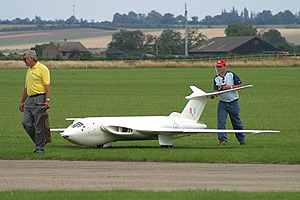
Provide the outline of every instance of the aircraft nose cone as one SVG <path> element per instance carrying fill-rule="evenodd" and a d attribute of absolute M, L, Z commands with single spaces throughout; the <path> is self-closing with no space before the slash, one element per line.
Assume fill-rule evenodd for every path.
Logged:
<path fill-rule="evenodd" d="M 64 135 L 62 137 L 65 139 L 67 139 L 71 136 L 67 135 Z"/>
<path fill-rule="evenodd" d="M 79 140 L 78 136 L 82 135 L 77 133 L 79 132 L 73 131 L 68 131 L 66 130 L 65 132 L 61 133 L 61 136 L 68 141 L 74 144 L 80 144 L 78 145 L 82 144 L 80 142 L 80 138 Z"/>

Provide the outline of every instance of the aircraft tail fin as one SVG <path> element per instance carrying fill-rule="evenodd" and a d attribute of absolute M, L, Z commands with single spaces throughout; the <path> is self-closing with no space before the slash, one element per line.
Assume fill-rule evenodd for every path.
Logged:
<path fill-rule="evenodd" d="M 246 86 L 242 86 L 242 87 L 225 90 L 219 91 L 217 92 L 207 93 L 203 91 L 195 86 L 190 86 L 190 87 L 193 92 L 191 95 L 185 97 L 185 98 L 190 101 L 188 102 L 183 110 L 180 115 L 181 117 L 198 121 L 202 113 L 207 102 L 207 99 L 211 97 L 212 96 L 218 95 L 220 94 L 229 92 L 246 88 L 253 87 L 253 85 L 248 85 Z"/>
<path fill-rule="evenodd" d="M 198 121 L 202 113 L 207 101 L 207 93 L 203 91 L 195 86 L 190 86 L 190 87 L 193 92 L 189 97 L 192 97 L 186 105 L 182 112 L 180 113 L 181 117 L 193 120 Z M 195 99 L 191 99 L 195 97 L 198 97 Z M 187 97 L 186 98 L 187 100 Z"/>

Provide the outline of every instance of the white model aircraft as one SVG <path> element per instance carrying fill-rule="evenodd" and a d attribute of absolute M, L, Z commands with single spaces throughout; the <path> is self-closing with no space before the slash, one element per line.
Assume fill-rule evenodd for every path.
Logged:
<path fill-rule="evenodd" d="M 212 96 L 228 92 L 242 89 L 252 87 L 251 85 L 241 87 L 212 93 L 207 93 L 194 86 L 190 86 L 193 93 L 185 98 L 189 101 L 181 113 L 173 112 L 168 116 L 138 116 L 116 117 L 98 117 L 76 118 L 69 118 L 65 119 L 74 121 L 68 128 L 58 129 L 50 129 L 53 131 L 62 132 L 61 135 L 63 137 L 68 141 L 75 144 L 87 146 L 104 147 L 108 147 L 112 146 L 112 142 L 120 141 L 141 140 L 159 140 L 159 144 L 163 147 L 173 147 L 173 139 L 199 133 L 254 133 L 272 133 L 280 131 L 264 130 L 231 130 L 207 129 L 207 125 L 198 121 L 202 113 L 208 99 Z"/>

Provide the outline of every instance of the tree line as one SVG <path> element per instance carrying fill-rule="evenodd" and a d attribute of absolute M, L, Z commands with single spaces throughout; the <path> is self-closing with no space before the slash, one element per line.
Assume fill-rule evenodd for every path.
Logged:
<path fill-rule="evenodd" d="M 291 24 L 300 24 L 300 12 L 293 14 L 291 11 L 287 10 L 283 11 L 285 12 L 280 12 L 274 15 L 272 13 L 270 10 L 264 10 L 261 12 L 256 13 L 254 12 L 249 12 L 246 7 L 239 15 L 238 10 L 237 10 L 233 7 L 231 11 L 227 13 L 224 9 L 221 14 L 213 17 L 209 15 L 204 18 L 203 20 L 199 21 L 200 22 L 195 21 L 196 24 L 215 25 L 225 25 L 233 23 L 241 23 L 255 25 L 279 25 L 286 24 L 284 25 Z"/>
<path fill-rule="evenodd" d="M 172 55 L 184 55 L 185 37 L 178 31 L 169 29 L 165 29 L 159 36 L 145 35 L 140 30 L 134 31 L 122 30 L 112 35 L 112 41 L 108 45 L 108 49 L 119 49 L 130 55 L 145 53 L 163 56 Z M 262 33 L 258 32 L 256 28 L 251 25 L 238 23 L 235 23 L 228 25 L 225 31 L 226 36 L 256 36 L 268 42 L 282 51 L 286 51 L 292 53 L 300 53 L 300 45 L 297 45 L 287 42 L 285 38 L 281 36 L 281 34 L 278 30 L 274 29 L 270 29 L 269 31 Z M 188 32 L 188 48 L 189 50 L 199 45 L 203 41 L 207 40 L 207 37 L 201 33 L 199 29 L 191 28 Z"/>
<path fill-rule="evenodd" d="M 159 36 L 154 36 L 150 34 L 145 35 L 142 31 L 138 30 L 134 31 L 129 31 L 121 28 L 120 32 L 115 33 L 112 37 L 112 41 L 108 45 L 108 50 L 113 49 L 117 49 L 121 50 L 127 54 L 132 55 L 147 54 L 164 56 L 173 55 L 183 55 L 185 45 L 185 39 L 179 31 L 169 29 L 163 30 Z M 200 33 L 198 29 L 189 29 L 188 34 L 188 48 L 190 49 L 198 45 L 208 38 L 201 33 Z"/>
<path fill-rule="evenodd" d="M 70 59 L 81 60 L 117 59 L 137 59 L 144 55 L 149 58 L 174 58 L 174 55 L 181 56 L 179 55 L 184 55 L 185 41 L 185 36 L 176 30 L 168 29 L 163 30 L 161 34 L 157 36 L 146 34 L 139 30 L 132 31 L 121 29 L 120 31 L 113 34 L 111 42 L 107 46 L 109 51 L 114 49 L 118 49 L 124 52 L 124 56 L 110 56 L 106 58 L 93 55 L 89 52 L 82 55 L 75 55 Z M 257 29 L 251 25 L 235 23 L 227 26 L 225 30 L 226 36 L 256 36 L 268 42 L 282 51 L 286 51 L 290 53 L 300 53 L 300 45 L 296 45 L 287 41 L 281 34 L 278 30 L 274 29 L 262 33 L 257 31 Z M 200 29 L 192 28 L 188 30 L 188 48 L 189 50 L 201 44 L 201 42 L 206 41 L 207 37 L 200 32 Z M 35 49 L 40 58 L 42 55 L 42 51 L 46 48 L 48 44 L 44 44 L 42 45 L 37 45 L 31 49 Z M 0 59 L 7 59 L 4 55 L 0 52 Z"/>
<path fill-rule="evenodd" d="M 183 26 L 185 22 L 185 17 L 182 15 L 175 16 L 170 13 L 162 14 L 154 10 L 153 10 L 147 14 L 136 13 L 131 11 L 127 14 L 114 13 L 112 22 L 107 21 L 99 22 L 94 21 L 90 22 L 84 19 L 77 19 L 74 15 L 65 20 L 61 19 L 51 20 L 43 20 L 38 16 L 31 20 L 28 18 L 23 19 L 19 18 L 16 18 L 12 20 L 0 20 L 0 24 L 25 25 L 37 25 L 34 27 L 24 27 L 2 28 L 1 31 L 35 30 L 74 28 L 97 28 L 113 30 L 117 28 L 175 28 L 179 26 Z M 225 9 L 218 15 L 213 16 L 207 15 L 204 19 L 200 20 L 197 16 L 192 16 L 188 21 L 188 25 L 227 25 L 233 23 L 239 23 L 255 25 L 270 25 L 283 24 L 291 26 L 294 28 L 299 28 L 300 22 L 300 12 L 294 14 L 288 10 L 273 15 L 270 10 L 264 10 L 258 13 L 250 12 L 246 8 L 240 13 L 233 7 L 228 13 Z"/>

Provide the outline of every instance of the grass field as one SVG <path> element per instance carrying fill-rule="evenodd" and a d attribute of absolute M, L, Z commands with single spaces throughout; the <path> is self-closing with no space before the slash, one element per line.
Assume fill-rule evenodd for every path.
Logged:
<path fill-rule="evenodd" d="M 168 200 L 169 199 L 192 200 L 190 199 L 205 200 L 220 200 L 218 199 L 226 200 L 230 200 L 241 199 L 245 200 L 264 199 L 268 199 L 277 200 L 281 199 L 295 200 L 299 199 L 299 192 L 234 192 L 212 191 L 180 191 L 164 192 L 142 191 L 133 191 L 115 190 L 113 191 L 18 191 L 0 192 L 1 200 L 9 200 L 13 199 L 15 200 L 24 199 L 37 200 L 41 199 L 45 200 L 60 199 L 70 200 L 74 200 L 91 199 L 89 200 L 98 199 L 113 200 L 118 199 L 122 200 L 143 199 L 143 200 L 162 199 Z"/>
<path fill-rule="evenodd" d="M 113 144 L 114 148 L 108 149 L 89 148 L 70 144 L 57 134 L 53 132 L 53 142 L 47 145 L 47 154 L 38 157 L 33 154 L 34 146 L 21 126 L 22 114 L 17 110 L 22 94 L 26 69 L 0 70 L 1 107 L 0 124 L 0 159 L 48 159 L 71 160 L 106 160 L 151 161 L 192 162 L 230 163 L 300 163 L 300 138 L 298 126 L 300 117 L 299 110 L 300 67 L 278 67 L 276 68 L 232 68 L 242 78 L 244 85 L 253 83 L 254 87 L 240 92 L 241 114 L 245 129 L 272 129 L 282 131 L 277 134 L 263 134 L 247 136 L 247 146 L 240 146 L 233 135 L 229 135 L 229 144 L 225 147 L 217 147 L 217 136 L 213 134 L 201 134 L 174 140 L 175 149 L 160 149 L 157 141 L 145 141 L 117 142 Z M 169 115 L 173 111 L 181 112 L 187 101 L 183 98 L 191 93 L 188 85 L 195 85 L 207 92 L 212 90 L 212 80 L 215 75 L 214 69 L 208 68 L 146 68 L 142 69 L 51 69 L 52 80 L 51 89 L 51 107 L 49 111 L 52 128 L 65 127 L 71 123 L 64 118 L 71 117 L 104 116 Z M 209 128 L 216 128 L 216 112 L 217 100 L 209 100 L 200 120 L 205 122 Z"/>
<path fill-rule="evenodd" d="M 24 83 L 26 69 L 0 69 L 0 113 L 0 159 L 48 159 L 71 160 L 169 161 L 174 162 L 212 162 L 235 163 L 300 163 L 300 138 L 298 126 L 300 117 L 299 110 L 300 67 L 279 67 L 277 68 L 232 68 L 234 72 L 238 73 L 244 84 L 254 84 L 255 87 L 240 92 L 241 114 L 245 127 L 249 129 L 269 129 L 280 130 L 282 133 L 274 134 L 248 135 L 246 146 L 240 146 L 232 135 L 229 138 L 229 144 L 225 147 L 218 147 L 216 135 L 212 134 L 204 135 L 195 135 L 188 137 L 174 140 L 175 149 L 159 149 L 157 141 L 114 142 L 114 147 L 110 149 L 101 149 L 81 147 L 69 143 L 56 134 L 53 134 L 53 142 L 47 145 L 47 154 L 38 157 L 32 154 L 34 146 L 21 126 L 22 114 L 18 110 Z M 191 94 L 188 85 L 195 85 L 206 91 L 212 91 L 212 79 L 215 74 L 214 69 L 208 68 L 136 68 L 132 69 L 51 69 L 51 92 L 51 109 L 49 110 L 52 127 L 67 127 L 70 122 L 64 121 L 66 117 L 107 116 L 138 115 L 167 115 L 172 111 L 180 112 L 186 103 L 184 96 Z M 299 199 L 299 192 L 235 192 L 213 191 L 178 191 L 166 192 L 114 190 L 110 191 L 0 191 L 0 199 L 62 199 L 96 199 L 228 199 Z M 201 119 L 211 128 L 216 127 L 216 112 L 217 100 L 209 100 Z"/>

